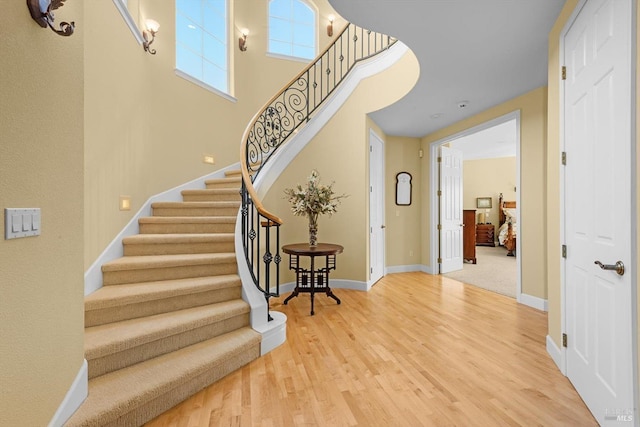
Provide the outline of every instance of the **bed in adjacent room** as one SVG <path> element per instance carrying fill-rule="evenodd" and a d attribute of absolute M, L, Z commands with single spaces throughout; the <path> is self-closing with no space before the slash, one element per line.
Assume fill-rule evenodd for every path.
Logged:
<path fill-rule="evenodd" d="M 499 197 L 499 223 L 498 236 L 499 244 L 503 246 L 507 249 L 507 256 L 515 256 L 516 242 L 518 231 L 516 201 L 507 201 L 503 200 L 502 192 Z"/>

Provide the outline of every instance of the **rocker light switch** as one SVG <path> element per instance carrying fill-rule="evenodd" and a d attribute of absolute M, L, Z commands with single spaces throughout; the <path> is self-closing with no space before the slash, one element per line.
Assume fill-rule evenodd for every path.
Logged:
<path fill-rule="evenodd" d="M 32 227 L 32 214 L 30 213 L 26 213 L 22 215 L 22 230 L 23 232 L 27 232 L 31 231 Z"/>
<path fill-rule="evenodd" d="M 18 233 L 22 231 L 22 215 L 18 213 L 15 213 L 10 216 L 11 220 L 11 229 L 13 233 Z"/>
<path fill-rule="evenodd" d="M 23 209 L 5 208 L 5 240 L 40 235 L 40 208 L 27 208 Z"/>

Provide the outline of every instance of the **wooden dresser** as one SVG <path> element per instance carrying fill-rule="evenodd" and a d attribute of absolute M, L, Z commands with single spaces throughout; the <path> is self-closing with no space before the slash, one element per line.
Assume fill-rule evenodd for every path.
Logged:
<path fill-rule="evenodd" d="M 463 260 L 473 262 L 471 263 L 476 264 L 476 248 L 475 250 L 476 242 L 476 210 L 463 210 Z"/>
<path fill-rule="evenodd" d="M 488 246 L 495 247 L 495 229 L 494 225 L 490 224 L 476 224 L 475 235 L 476 245 L 481 246 Z"/>

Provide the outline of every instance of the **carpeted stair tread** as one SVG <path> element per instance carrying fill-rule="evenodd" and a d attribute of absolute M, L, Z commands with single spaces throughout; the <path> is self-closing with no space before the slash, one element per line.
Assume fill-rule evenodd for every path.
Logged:
<path fill-rule="evenodd" d="M 156 209 L 161 208 L 180 208 L 184 209 L 197 208 L 209 208 L 236 207 L 240 206 L 241 202 L 236 200 L 231 200 L 227 201 L 202 201 L 196 202 L 192 201 L 190 202 L 185 201 L 181 202 L 156 202 L 152 203 L 152 208 Z"/>
<path fill-rule="evenodd" d="M 139 223 L 144 224 L 173 224 L 177 223 L 194 224 L 224 223 L 233 224 L 236 222 L 236 216 L 213 216 L 201 217 L 178 216 L 174 217 L 143 217 L 139 219 Z"/>
<path fill-rule="evenodd" d="M 141 234 L 127 237 L 123 239 L 124 256 L 130 256 L 162 255 L 231 252 L 235 252 L 235 238 L 233 233 L 221 233 L 195 233 Z"/>
<path fill-rule="evenodd" d="M 237 210 L 235 214 L 226 216 L 162 216 L 146 217 L 139 219 L 140 234 L 155 234 L 196 233 L 233 233 L 235 229 Z"/>
<path fill-rule="evenodd" d="M 185 243 L 227 242 L 234 241 L 234 233 L 181 233 L 179 234 L 141 234 L 130 236 L 123 238 L 123 244 L 161 244 L 170 243 L 174 244 Z"/>
<path fill-rule="evenodd" d="M 192 202 L 156 202 L 152 203 L 152 207 L 186 207 L 184 208 L 193 207 L 198 207 L 202 206 L 209 207 L 232 206 L 240 206 L 241 202 L 239 201 L 232 200 L 230 201 L 214 201 Z M 235 190 L 236 192 L 239 190 Z"/>
<path fill-rule="evenodd" d="M 249 313 L 250 307 L 241 299 L 197 307 L 135 319 L 86 328 L 85 333 L 85 357 L 89 360 L 122 351 L 165 338 L 190 330 L 198 328 L 235 316 Z"/>
<path fill-rule="evenodd" d="M 140 425 L 170 408 L 187 397 L 259 356 L 260 335 L 248 326 L 202 342 L 93 379 L 89 383 L 89 396 L 67 423 L 67 427 L 116 425 L 125 426 Z M 168 401 L 160 403 L 160 398 L 166 397 Z"/>
<path fill-rule="evenodd" d="M 229 170 L 224 172 L 224 173 L 226 177 L 230 177 L 241 176 L 242 172 L 240 169 L 235 169 L 233 170 Z"/>
<path fill-rule="evenodd" d="M 169 202 L 155 203 L 152 205 L 153 211 L 153 216 L 231 216 L 236 215 L 242 202 L 235 197 L 227 197 L 235 200 L 217 200 L 211 201 L 205 200 L 201 200 L 178 202 Z"/>
<path fill-rule="evenodd" d="M 204 189 L 194 189 L 182 190 L 181 193 L 183 196 L 192 195 L 226 195 L 235 196 L 239 197 L 239 189 L 235 188 L 206 188 Z"/>
<path fill-rule="evenodd" d="M 85 297 L 85 311 L 97 310 L 107 308 L 144 302 L 155 301 L 171 297 L 194 293 L 199 293 L 212 290 L 235 287 L 240 287 L 241 283 L 237 274 L 168 280 L 118 285 L 119 286 L 106 286 Z"/>
<path fill-rule="evenodd" d="M 240 277 L 236 274 L 226 274 L 186 278 L 172 280 L 162 279 L 155 281 L 104 286 L 85 298 L 85 327 L 89 327 L 168 312 L 241 298 L 242 293 Z"/>
<path fill-rule="evenodd" d="M 241 175 L 233 175 L 223 178 L 209 179 L 205 181 L 206 188 L 215 187 L 219 188 L 222 187 L 234 187 L 238 189 L 240 188 L 242 180 Z"/>
<path fill-rule="evenodd" d="M 104 272 L 146 269 L 180 267 L 208 264 L 225 263 L 236 263 L 236 258 L 235 253 L 208 253 L 204 254 L 188 254 L 166 255 L 125 256 L 103 264 L 102 270 Z"/>

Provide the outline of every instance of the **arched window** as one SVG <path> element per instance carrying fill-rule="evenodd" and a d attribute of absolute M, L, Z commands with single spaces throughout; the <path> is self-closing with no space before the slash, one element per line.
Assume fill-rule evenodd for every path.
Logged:
<path fill-rule="evenodd" d="M 176 68 L 179 74 L 185 75 L 225 93 L 229 93 L 228 38 L 228 0 L 176 0 Z"/>
<path fill-rule="evenodd" d="M 303 0 L 269 0 L 269 52 L 273 54 L 309 59 L 315 58 L 316 54 L 316 12 L 312 6 Z"/>

